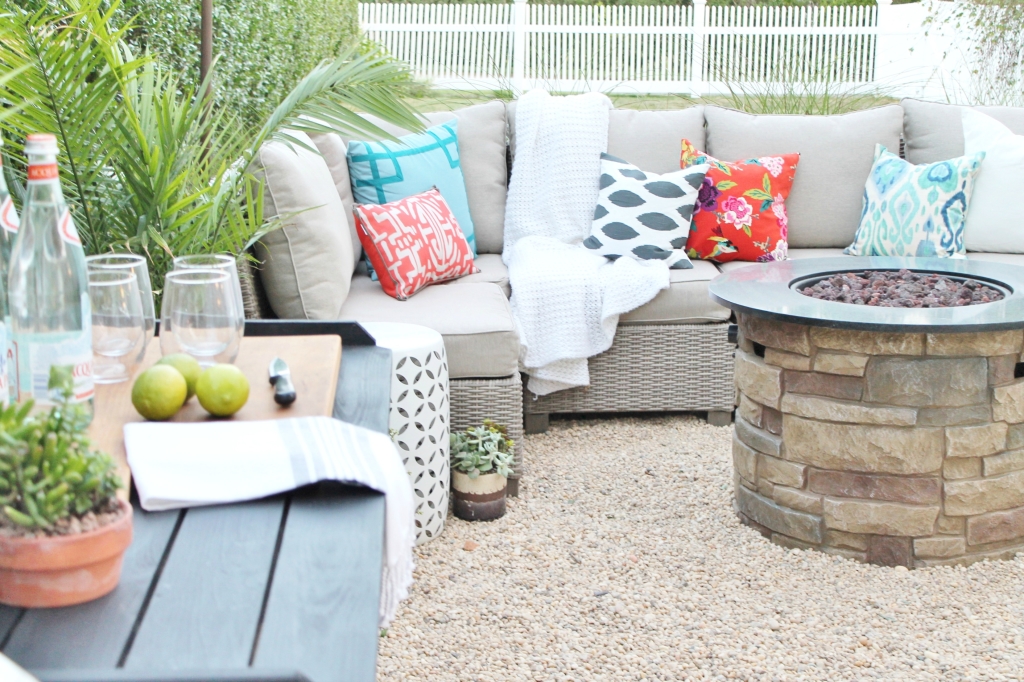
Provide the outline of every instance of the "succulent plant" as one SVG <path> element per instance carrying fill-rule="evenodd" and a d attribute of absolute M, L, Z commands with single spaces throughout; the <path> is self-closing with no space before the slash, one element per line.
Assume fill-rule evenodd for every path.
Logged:
<path fill-rule="evenodd" d="M 62 399 L 48 411 L 32 415 L 33 402 L 29 401 L 21 405 L 11 405 L 0 411 L 0 503 L 7 518 L 18 525 L 30 529 L 48 529 L 61 519 L 100 510 L 112 500 L 121 484 L 113 461 L 108 455 L 93 450 L 84 432 L 88 424 L 88 418 L 82 406 L 70 403 L 70 378 L 58 373 L 51 373 L 50 387 L 61 390 Z"/>
<path fill-rule="evenodd" d="M 507 437 L 507 427 L 485 419 L 482 426 L 468 428 L 464 432 L 451 434 L 451 466 L 456 470 L 467 474 L 472 480 L 482 474 L 494 472 L 506 477 L 513 473 L 512 469 L 514 441 Z"/>

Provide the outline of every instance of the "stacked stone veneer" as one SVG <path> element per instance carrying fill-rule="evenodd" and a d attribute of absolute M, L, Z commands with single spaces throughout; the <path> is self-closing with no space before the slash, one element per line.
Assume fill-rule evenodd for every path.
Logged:
<path fill-rule="evenodd" d="M 1024 549 L 1024 379 L 1014 379 L 1024 343 L 1023 331 L 953 334 L 903 334 L 848 331 L 789 324 L 741 315 L 735 377 L 739 399 L 733 446 L 737 508 L 742 520 L 782 545 L 820 550 L 878 564 L 915 567 L 1009 557 Z"/>

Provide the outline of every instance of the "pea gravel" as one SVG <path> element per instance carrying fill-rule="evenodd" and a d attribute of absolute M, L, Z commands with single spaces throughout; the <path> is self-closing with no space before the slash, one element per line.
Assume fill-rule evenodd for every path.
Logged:
<path fill-rule="evenodd" d="M 692 416 L 667 417 L 554 421 L 548 434 L 527 437 L 530 471 L 504 519 L 489 523 L 466 523 L 449 516 L 443 535 L 417 550 L 416 584 L 394 623 L 379 643 L 378 680 L 493 681 L 514 680 L 1024 680 L 1024 559 L 917 571 L 867 566 L 843 558 L 776 546 L 738 522 L 732 510 L 731 429 L 710 426 Z"/>

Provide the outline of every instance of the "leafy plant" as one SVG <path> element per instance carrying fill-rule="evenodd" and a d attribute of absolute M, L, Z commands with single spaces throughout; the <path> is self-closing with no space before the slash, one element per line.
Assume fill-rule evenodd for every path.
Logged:
<path fill-rule="evenodd" d="M 949 36 L 942 36 L 948 42 L 947 53 L 954 53 L 954 62 L 962 57 L 963 67 L 941 76 L 948 100 L 953 102 L 967 104 L 1024 106 L 1024 4 L 1024 0 L 969 0 L 952 4 L 935 3 L 924 23 L 934 25 L 939 32 L 946 26 L 950 26 Z"/>
<path fill-rule="evenodd" d="M 323 59 L 338 56 L 359 34 L 357 0 L 215 0 L 213 13 L 214 49 L 220 54 L 214 96 L 217 101 L 231 105 L 245 125 L 258 127 L 294 86 Z M 155 54 L 167 70 L 187 83 L 199 82 L 199 42 L 200 18 L 199 3 L 176 0 L 121 0 L 118 21 L 135 18 L 126 39 L 135 52 Z"/>
<path fill-rule="evenodd" d="M 482 426 L 468 428 L 465 432 L 450 434 L 451 452 L 451 465 L 455 470 L 465 473 L 473 480 L 481 474 L 496 473 L 507 478 L 512 472 L 514 440 L 507 438 L 507 427 L 485 418 Z"/>
<path fill-rule="evenodd" d="M 247 169 L 263 143 L 273 140 L 303 146 L 289 131 L 349 133 L 391 137 L 356 112 L 367 112 L 406 129 L 423 128 L 416 113 L 402 101 L 393 85 L 407 81 L 407 69 L 378 50 L 368 50 L 360 43 L 347 46 L 337 58 L 316 65 L 257 127 L 249 126 L 230 102 L 213 100 L 208 87 L 183 81 L 155 55 L 135 55 L 127 42 L 132 22 L 118 23 L 119 0 L 53 0 L 36 9 L 22 8 L 10 0 L 0 0 L 0 105 L 21 105 L 0 117 L 0 128 L 9 144 L 9 158 L 21 155 L 21 143 L 29 132 L 52 131 L 59 137 L 62 185 L 87 252 L 126 251 L 148 255 L 153 280 L 160 283 L 174 256 L 201 253 L 241 253 L 281 221 L 263 222 L 263 184 Z M 19 69 L 18 78 L 4 77 Z"/>
<path fill-rule="evenodd" d="M 93 511 L 102 511 L 113 499 L 122 482 L 116 472 L 113 460 L 106 454 L 92 450 L 90 442 L 84 434 L 88 421 L 83 406 L 70 403 L 72 379 L 69 372 L 61 372 L 58 366 L 51 371 L 50 388 L 61 391 L 62 400 L 47 412 L 30 416 L 34 402 L 29 401 L 19 406 L 13 404 L 0 411 L 0 501 L 7 519 L 27 529 L 50 529 L 59 520 Z"/>

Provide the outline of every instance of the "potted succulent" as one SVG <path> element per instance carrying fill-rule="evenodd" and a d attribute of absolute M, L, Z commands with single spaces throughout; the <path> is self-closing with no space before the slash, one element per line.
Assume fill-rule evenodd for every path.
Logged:
<path fill-rule="evenodd" d="M 110 456 L 93 450 L 84 432 L 89 419 L 82 406 L 70 403 L 70 371 L 64 377 L 60 371 L 51 373 L 50 387 L 59 389 L 63 398 L 48 411 L 32 414 L 32 402 L 9 406 L 0 411 L 0 594 L 0 603 L 24 607 L 47 607 L 66 606 L 92 600 L 112 591 L 119 581 L 123 555 L 132 538 L 132 507 L 115 495 L 121 483 Z"/>
<path fill-rule="evenodd" d="M 512 468 L 514 441 L 508 438 L 506 427 L 485 419 L 482 426 L 468 428 L 465 432 L 451 434 L 451 459 L 453 498 L 453 511 L 457 517 L 466 520 L 493 520 L 503 516 L 506 508 L 505 497 L 508 476 L 513 473 Z"/>

